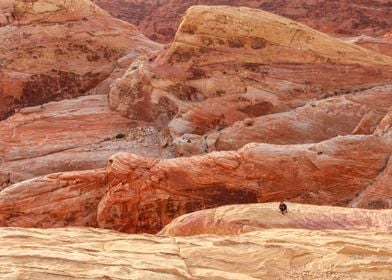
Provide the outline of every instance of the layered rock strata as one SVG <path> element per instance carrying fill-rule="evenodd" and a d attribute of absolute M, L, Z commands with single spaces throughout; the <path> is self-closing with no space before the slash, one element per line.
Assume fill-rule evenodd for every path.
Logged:
<path fill-rule="evenodd" d="M 114 16 L 130 22 L 136 26 L 152 39 L 166 43 L 171 42 L 174 36 L 181 18 L 185 11 L 190 7 L 196 5 L 218 5 L 241 6 L 265 10 L 306 24 L 318 30 L 338 36 L 357 35 L 362 35 L 379 36 L 392 29 L 392 22 L 389 16 L 392 12 L 392 7 L 390 2 L 377 0 L 368 1 L 360 0 L 327 1 L 317 0 L 304 0 L 296 1 L 284 0 L 280 1 L 270 0 L 191 0 L 169 0 L 164 2 L 157 0 L 95 0 L 93 1 L 109 12 Z"/>
<path fill-rule="evenodd" d="M 159 45 L 147 39 L 131 25 L 110 16 L 88 0 L 71 0 L 67 1 L 45 0 L 15 0 L 2 2 L 0 8 L 0 120 L 12 114 L 15 108 L 42 104 L 50 101 L 79 96 L 93 88 L 108 76 L 112 71 L 118 58 L 131 49 L 137 50 L 141 55 L 155 49 L 159 49 Z"/>
<path fill-rule="evenodd" d="M 0 188 L 4 188 L 13 183 L 56 172 L 90 169 L 104 167 L 111 156 L 119 151 L 130 151 L 144 156 L 165 157 L 161 149 L 161 144 L 164 138 L 158 129 L 141 122 L 132 121 L 111 110 L 105 95 L 91 95 L 83 97 L 44 104 L 39 106 L 23 108 L 16 114 L 0 123 Z"/>
<path fill-rule="evenodd" d="M 352 136 L 340 137 L 317 144 L 290 145 L 248 144 L 237 152 L 217 152 L 202 156 L 168 159 L 145 158 L 133 154 L 119 153 L 110 159 L 107 168 L 81 172 L 60 173 L 38 178 L 13 185 L 0 192 L 0 226 L 36 227 L 89 226 L 107 228 L 127 232 L 157 232 L 178 216 L 198 210 L 231 204 L 264 202 L 282 200 L 314 204 L 347 206 L 371 185 L 376 183 L 384 171 L 392 152 L 392 138 L 388 135 L 381 136 Z M 372 206 L 380 207 L 379 203 Z"/>
<path fill-rule="evenodd" d="M 129 235 L 103 230 L 74 228 L 50 230 L 2 228 L 0 232 L 0 279 L 64 279 L 68 278 L 79 279 L 230 279 L 309 279 L 388 279 L 392 277 L 391 249 L 389 245 L 392 241 L 391 233 L 347 231 L 321 231 L 274 229 L 253 232 L 236 236 L 206 236 L 182 238 L 178 237 L 162 237 L 147 235 Z"/>
<path fill-rule="evenodd" d="M 110 95 L 110 103 L 113 108 L 129 118 L 153 122 L 159 125 L 168 124 L 178 155 L 189 155 L 210 152 L 219 131 L 240 121 L 254 133 L 260 133 L 260 137 L 249 140 L 276 143 L 306 143 L 325 140 L 337 135 L 358 134 L 370 134 L 389 108 L 392 79 L 392 58 L 328 36 L 296 22 L 263 11 L 244 8 L 195 6 L 188 10 L 171 45 L 158 54 L 151 55 L 148 59 L 139 59 L 129 69 L 126 74 L 113 85 Z M 270 129 L 264 120 L 272 124 L 275 120 L 284 119 L 282 127 L 275 127 L 278 135 L 286 123 L 294 139 L 285 139 L 284 135 L 274 136 L 275 132 L 264 131 L 251 127 L 260 120 L 266 131 Z M 303 115 L 301 124 L 293 122 L 299 115 Z M 316 115 L 326 122 L 316 122 Z M 242 146 L 229 147 L 221 149 L 237 149 Z M 333 127 L 325 129 L 333 122 Z M 197 145 L 186 145 L 193 142 Z"/>

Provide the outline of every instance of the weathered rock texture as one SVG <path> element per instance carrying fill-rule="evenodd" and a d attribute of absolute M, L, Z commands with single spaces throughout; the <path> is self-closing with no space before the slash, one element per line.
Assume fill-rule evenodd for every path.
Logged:
<path fill-rule="evenodd" d="M 378 38 L 377 38 L 366 36 L 361 36 L 347 39 L 349 42 L 354 43 L 358 45 L 386 55 L 392 56 L 392 37 L 388 38 L 388 34 L 382 37 Z"/>
<path fill-rule="evenodd" d="M 205 234 L 226 235 L 230 235 L 259 230 L 273 228 L 292 228 L 318 230 L 366 230 L 386 232 L 391 232 L 392 228 L 392 210 L 370 210 L 347 208 L 298 204 L 292 203 L 287 203 L 288 207 L 288 212 L 285 216 L 279 212 L 278 207 L 279 203 L 269 203 L 265 204 L 230 205 L 217 208 L 194 212 L 180 217 L 176 219 L 164 228 L 160 233 L 161 235 L 176 236 L 188 236 Z"/>
<path fill-rule="evenodd" d="M 129 118 L 168 124 L 179 155 L 199 154 L 208 151 L 217 135 L 213 135 L 204 145 L 200 136 L 221 130 L 242 119 L 253 133 L 259 133 L 251 125 L 258 120 L 246 120 L 258 117 L 265 128 L 269 129 L 262 116 L 290 111 L 315 100 L 321 101 L 289 113 L 267 117 L 271 123 L 285 117 L 294 127 L 286 133 L 294 132 L 293 139 L 282 139 L 286 143 L 304 143 L 325 140 L 340 134 L 351 134 L 364 118 L 376 122 L 381 119 L 391 104 L 391 86 L 384 86 L 392 83 L 392 58 L 330 37 L 301 24 L 263 11 L 245 8 L 196 6 L 189 9 L 180 26 L 173 43 L 164 51 L 145 60 L 140 59 L 133 64 L 125 75 L 114 84 L 110 94 L 110 105 Z M 303 114 L 302 123 L 293 123 L 299 114 Z M 260 131 L 261 138 L 275 137 Z M 321 123 L 313 115 L 317 115 L 325 122 Z M 356 133 L 362 133 L 363 128 L 359 128 Z M 198 145 L 186 145 L 195 141 Z M 332 123 L 334 127 L 324 129 Z M 367 135 L 373 127 L 368 127 Z M 279 143 L 280 139 L 270 141 Z M 282 131 L 277 127 L 278 135 Z M 350 95 L 346 98 L 337 96 Z M 336 96 L 327 100 L 323 99 Z"/>
<path fill-rule="evenodd" d="M 111 110 L 105 95 L 92 95 L 83 97 L 44 104 L 39 106 L 23 108 L 16 114 L 0 123 L 0 188 L 4 188 L 10 184 L 55 172 L 79 170 L 86 170 L 105 166 L 109 157 L 120 151 L 131 151 L 140 155 L 159 157 L 165 157 L 160 148 L 162 137 L 156 128 L 149 127 L 143 123 L 130 120 Z"/>
<path fill-rule="evenodd" d="M 273 0 L 172 0 L 163 1 L 157 0 L 92 0 L 96 3 L 108 11 L 114 16 L 130 22 L 135 25 L 153 40 L 165 42 L 170 42 L 173 38 L 181 17 L 190 6 L 199 5 L 216 5 L 243 6 L 261 9 L 287 17 L 306 24 L 321 31 L 339 36 L 356 35 L 381 35 L 392 28 L 392 21 L 390 17 L 392 13 L 392 5 L 390 1 L 374 0 L 369 1 L 361 0 L 345 0 L 333 1 L 311 0 L 298 0 L 296 1 L 286 0 L 279 1 Z"/>
<path fill-rule="evenodd" d="M 283 146 L 264 144 L 250 144 L 236 152 L 217 152 L 189 158 L 161 159 L 146 158 L 126 153 L 119 153 L 110 159 L 107 168 L 83 172 L 58 173 L 15 184 L 0 192 L 0 226 L 38 227 L 87 226 L 107 228 L 127 232 L 157 232 L 178 216 L 198 210 L 230 204 L 252 203 L 285 200 L 304 203 L 346 206 L 371 185 L 377 182 L 387 163 L 392 151 L 392 137 L 385 136 L 352 136 L 340 137 L 317 144 Z M 370 205 L 376 207 L 388 205 L 388 197 L 382 204 Z"/>
<path fill-rule="evenodd" d="M 262 11 L 240 8 L 196 6 L 187 12 L 172 45 L 161 52 L 137 58 L 124 76 L 115 83 L 110 93 L 109 104 L 119 112 L 110 111 L 105 95 L 96 95 L 39 106 L 26 108 L 0 124 L 1 164 L 0 177 L 2 188 L 18 180 L 51 172 L 74 170 L 52 174 L 14 184 L 0 192 L 0 226 L 36 227 L 91 226 L 131 233 L 156 233 L 177 217 L 190 212 L 224 205 L 288 200 L 293 202 L 342 206 L 362 206 L 372 208 L 389 208 L 392 204 L 390 193 L 391 176 L 390 161 L 392 150 L 392 113 L 391 109 L 392 58 L 330 37 L 303 25 Z M 157 132 L 152 132 L 141 153 L 150 157 L 127 153 L 118 153 L 110 158 L 106 167 L 97 169 L 111 151 L 129 149 L 131 144 L 116 143 L 113 138 L 129 138 L 130 134 L 120 135 L 132 127 L 146 124 L 168 126 L 179 154 L 193 155 L 218 150 L 233 150 L 186 158 L 161 159 L 161 147 L 169 146 L 169 142 L 159 138 Z M 50 159 L 59 162 L 48 168 L 43 164 Z M 97 146 L 101 149 L 97 154 L 92 153 Z M 152 140 L 155 148 L 147 149 Z"/>
<path fill-rule="evenodd" d="M 93 88 L 111 73 L 116 63 L 117 59 L 131 48 L 142 54 L 160 47 L 146 38 L 131 25 L 110 16 L 88 0 L 68 0 L 64 1 L 50 0 L 14 0 L 2 2 L 0 8 L 0 120 L 13 113 L 13 109 L 29 105 L 36 105 L 55 100 L 79 96 Z"/>
<path fill-rule="evenodd" d="M 358 207 L 375 208 L 392 208 L 392 190 L 391 186 L 392 182 L 392 156 L 391 156 L 381 172 L 374 183 L 367 188 L 357 199 L 352 202 L 352 206 Z M 375 134 L 380 135 L 384 135 L 388 137 L 392 137 L 392 106 L 389 113 L 385 116 L 376 129 Z"/>
<path fill-rule="evenodd" d="M 257 142 L 261 142 L 279 144 L 289 144 L 316 143 L 339 135 L 362 134 L 372 134 L 381 120 L 392 106 L 392 87 L 380 87 L 358 93 L 329 98 L 318 101 L 308 103 L 304 106 L 287 112 L 272 114 L 236 122 L 234 125 L 212 134 L 205 138 L 199 145 L 204 146 L 209 145 L 209 150 L 236 150 L 248 143 Z M 181 147 L 186 144 L 182 136 L 182 143 L 176 144 Z M 192 151 L 185 151 L 186 154 L 191 154 Z M 190 143 L 194 146 L 197 144 Z"/>
<path fill-rule="evenodd" d="M 164 237 L 145 235 L 127 235 L 104 230 L 98 230 L 74 228 L 50 230 L 2 228 L 0 232 L 0 279 L 27 279 L 31 280 L 52 279 L 152 279 L 250 279 L 295 279 L 308 280 L 319 279 L 323 280 L 338 279 L 390 279 L 392 275 L 392 253 L 391 249 L 392 237 L 391 233 L 348 231 L 328 231 L 290 230 L 284 229 L 259 231 L 236 236 Z"/>

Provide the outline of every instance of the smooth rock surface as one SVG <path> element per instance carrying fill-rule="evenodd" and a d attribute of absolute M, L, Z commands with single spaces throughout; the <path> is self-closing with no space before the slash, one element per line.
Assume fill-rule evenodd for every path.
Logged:
<path fill-rule="evenodd" d="M 386 55 L 392 56 L 392 37 L 388 38 L 388 34 L 384 35 L 386 36 L 379 37 L 361 36 L 347 39 L 348 42 L 354 43 L 358 45 Z"/>
<path fill-rule="evenodd" d="M 391 279 L 392 255 L 391 249 L 392 237 L 390 233 L 351 231 L 318 231 L 283 229 L 271 229 L 233 236 L 203 236 L 183 238 L 179 237 L 163 237 L 147 235 L 129 235 L 103 230 L 74 228 L 49 230 L 7 228 L 1 228 L 0 233 L 0 279 L 27 279 L 32 280 L 51 279 L 55 280 L 70 279 L 149 279 L 153 280 L 168 279 L 244 279 L 248 280 L 263 279 L 295 279 L 308 280 L 319 279 L 323 280 L 338 279 Z"/>
<path fill-rule="evenodd" d="M 383 232 L 392 232 L 392 210 L 371 210 L 337 207 L 310 205 L 291 203 L 285 203 L 288 207 L 288 211 L 286 215 L 281 214 L 278 208 L 279 202 L 275 203 L 257 204 L 235 205 L 223 206 L 218 208 L 199 211 L 184 215 L 174 220 L 160 232 L 161 235 L 172 236 L 189 236 L 205 234 L 224 235 L 231 235 L 266 229 L 288 229 L 286 228 L 317 230 L 359 230 Z"/>

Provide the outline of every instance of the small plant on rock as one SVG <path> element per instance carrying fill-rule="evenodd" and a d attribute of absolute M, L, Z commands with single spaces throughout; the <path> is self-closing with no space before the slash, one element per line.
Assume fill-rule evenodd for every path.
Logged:
<path fill-rule="evenodd" d="M 116 135 L 115 138 L 116 139 L 123 139 L 127 136 L 125 134 L 121 133 L 120 133 Z"/>

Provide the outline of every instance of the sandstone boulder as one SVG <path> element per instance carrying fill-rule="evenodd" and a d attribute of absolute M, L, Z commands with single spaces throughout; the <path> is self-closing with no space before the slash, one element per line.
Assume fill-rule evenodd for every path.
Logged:
<path fill-rule="evenodd" d="M 261 142 L 279 144 L 288 144 L 317 143 L 334 137 L 339 135 L 362 134 L 371 134 L 375 132 L 377 126 L 392 106 L 392 87 L 386 88 L 376 88 L 356 94 L 351 94 L 338 97 L 334 97 L 314 102 L 310 102 L 303 106 L 287 112 L 267 115 L 237 122 L 231 126 L 208 136 L 204 142 L 211 138 L 216 139 L 208 146 L 212 150 L 236 150 L 248 143 L 257 142 Z"/>

